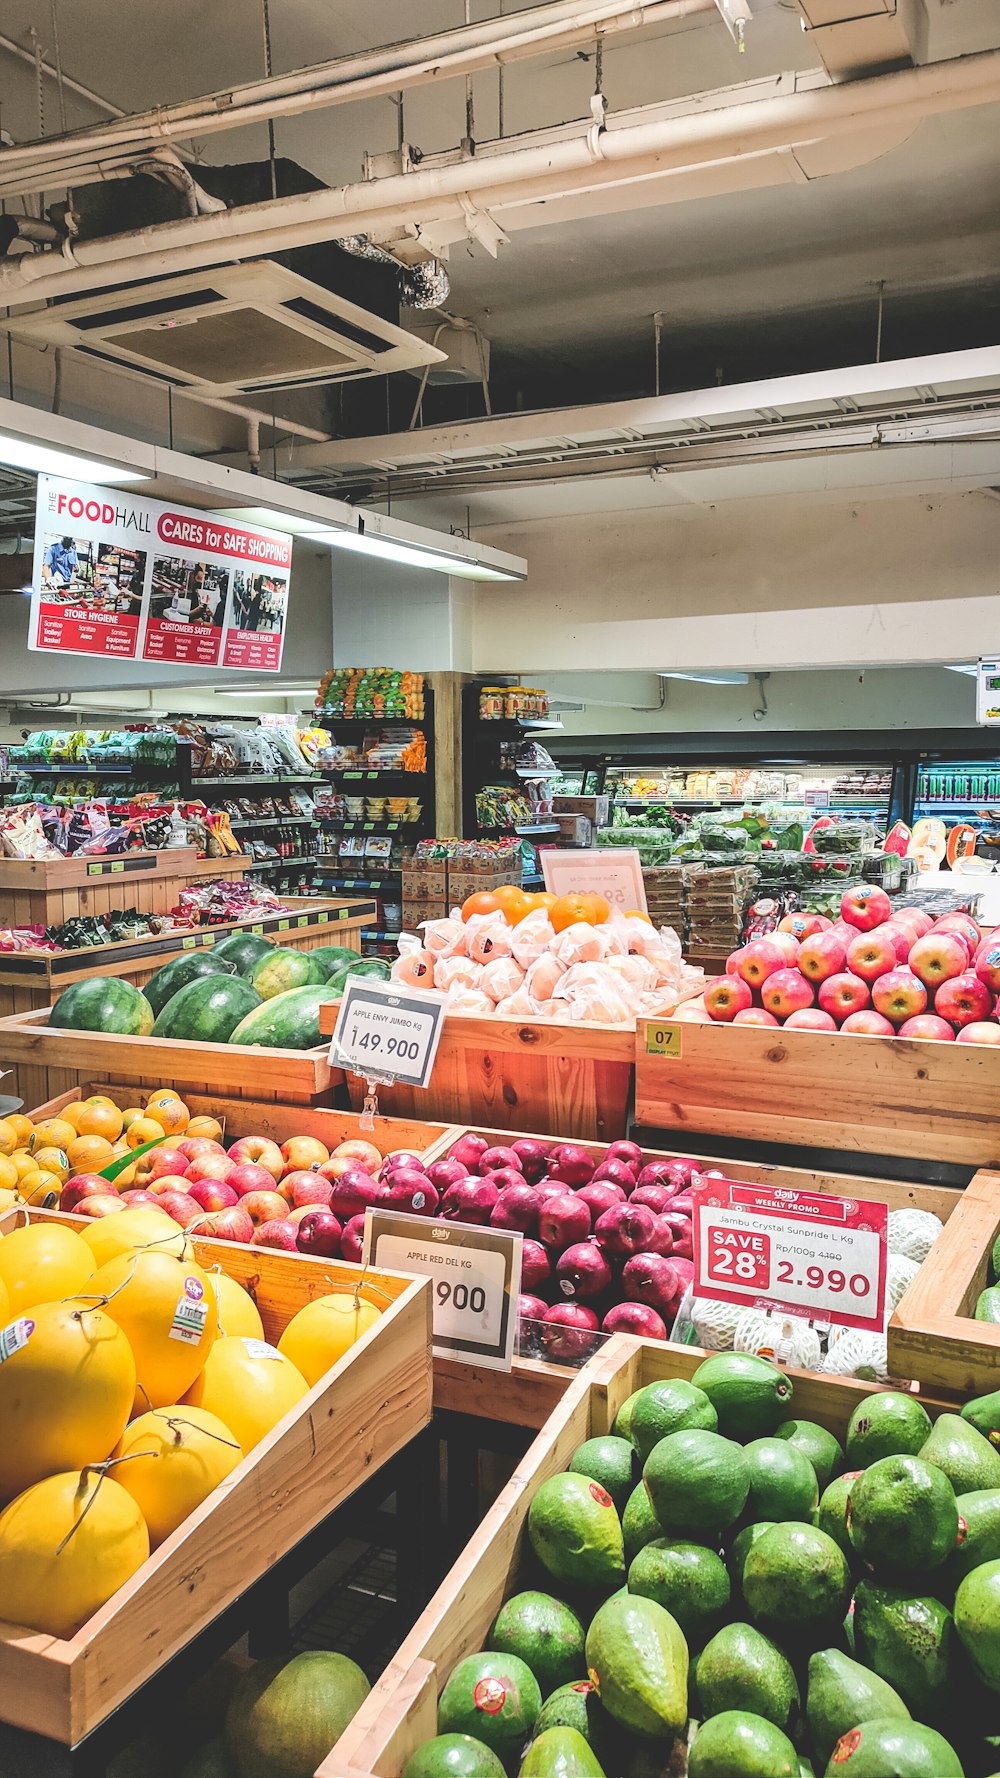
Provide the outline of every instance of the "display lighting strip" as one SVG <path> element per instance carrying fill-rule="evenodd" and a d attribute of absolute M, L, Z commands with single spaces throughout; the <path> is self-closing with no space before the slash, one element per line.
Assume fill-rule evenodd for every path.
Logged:
<path fill-rule="evenodd" d="M 147 472 L 81 456 L 6 433 L 0 432 L 0 463 L 13 468 L 99 484 L 114 484 L 149 480 Z"/>

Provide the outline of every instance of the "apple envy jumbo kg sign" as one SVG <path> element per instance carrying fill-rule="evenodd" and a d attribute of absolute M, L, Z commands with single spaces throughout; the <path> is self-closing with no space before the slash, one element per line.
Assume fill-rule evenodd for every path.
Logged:
<path fill-rule="evenodd" d="M 280 669 L 288 607 L 292 537 L 109 488 L 38 476 L 29 648 L 123 660 L 275 672 Z"/>

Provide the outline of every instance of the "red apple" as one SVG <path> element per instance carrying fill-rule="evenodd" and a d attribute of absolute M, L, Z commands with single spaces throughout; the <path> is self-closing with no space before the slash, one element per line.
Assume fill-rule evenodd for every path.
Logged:
<path fill-rule="evenodd" d="M 252 1244 L 257 1246 L 280 1249 L 293 1252 L 298 1250 L 298 1240 L 299 1226 L 287 1217 L 268 1219 L 256 1227 L 252 1239 Z"/>
<path fill-rule="evenodd" d="M 371 1143 L 359 1138 L 353 1138 L 339 1144 L 334 1151 L 335 1156 L 357 1160 L 368 1173 L 377 1173 L 382 1163 L 383 1156 L 380 1150 Z"/>
<path fill-rule="evenodd" d="M 244 1211 L 250 1219 L 255 1229 L 270 1220 L 283 1220 L 286 1214 L 287 1204 L 276 1190 L 262 1190 L 248 1193 L 241 1199 L 238 1207 Z"/>
<path fill-rule="evenodd" d="M 992 997 L 980 978 L 969 968 L 961 974 L 944 982 L 936 991 L 934 998 L 934 1009 L 937 1014 L 959 1027 L 988 1019 L 993 1007 Z"/>
<path fill-rule="evenodd" d="M 519 1138 L 510 1145 L 512 1151 L 517 1157 L 521 1170 L 530 1183 L 534 1183 L 545 1175 L 550 1145 L 532 1138 Z"/>
<path fill-rule="evenodd" d="M 414 1168 L 398 1168 L 383 1183 L 378 1201 L 379 1207 L 404 1211 L 421 1216 L 432 1217 L 437 1210 L 440 1201 L 438 1193 L 426 1174 Z"/>
<path fill-rule="evenodd" d="M 279 1194 L 296 1209 L 305 1205 L 329 1207 L 334 1184 L 315 1171 L 301 1169 L 296 1172 L 284 1175 L 279 1184 Z"/>
<path fill-rule="evenodd" d="M 679 1280 L 679 1286 L 678 1301 L 693 1284 L 694 1272 L 694 1266 L 693 1259 L 675 1257 L 671 1260 Z"/>
<path fill-rule="evenodd" d="M 390 1153 L 385 1158 L 379 1171 L 379 1177 L 383 1178 L 393 1171 L 402 1168 L 423 1172 L 427 1170 L 422 1156 L 415 1151 L 402 1149 Z"/>
<path fill-rule="evenodd" d="M 522 1323 L 528 1322 L 541 1321 L 547 1312 L 548 1306 L 544 1300 L 536 1295 L 529 1293 L 523 1293 L 518 1296 L 517 1305 L 517 1313 L 519 1328 Z"/>
<path fill-rule="evenodd" d="M 970 951 L 970 955 L 974 956 L 982 940 L 982 932 L 975 920 L 967 913 L 955 912 L 943 916 L 934 922 L 932 930 L 953 932 L 963 937 Z"/>
<path fill-rule="evenodd" d="M 614 1205 L 624 1203 L 626 1199 L 626 1194 L 623 1188 L 612 1181 L 595 1179 L 580 1189 L 576 1195 L 588 1207 L 593 1225 L 598 1218 Z"/>
<path fill-rule="evenodd" d="M 845 969 L 846 946 L 839 936 L 832 929 L 813 934 L 802 943 L 797 964 L 800 972 L 816 986 Z"/>
<path fill-rule="evenodd" d="M 874 931 L 860 933 L 847 948 L 847 969 L 871 985 L 881 976 L 896 968 L 895 948 L 891 940 Z"/>
<path fill-rule="evenodd" d="M 656 1216 L 647 1206 L 627 1204 L 610 1208 L 599 1218 L 594 1231 L 597 1241 L 604 1251 L 616 1258 L 625 1259 L 637 1253 L 647 1251 L 656 1223 Z"/>
<path fill-rule="evenodd" d="M 441 1216 L 447 1219 L 481 1226 L 488 1224 L 500 1194 L 490 1178 L 476 1178 L 470 1176 L 448 1189 L 442 1201 Z"/>
<path fill-rule="evenodd" d="M 934 927 L 934 918 L 924 909 L 917 907 L 907 907 L 900 910 L 894 917 L 905 915 L 908 920 L 916 926 L 918 936 L 923 936 Z"/>
<path fill-rule="evenodd" d="M 866 982 L 852 973 L 846 972 L 828 978 L 820 984 L 818 994 L 819 1006 L 840 1022 L 851 1014 L 864 1010 L 870 1003 L 870 991 Z"/>
<path fill-rule="evenodd" d="M 615 1162 L 621 1162 L 630 1167 L 635 1174 L 640 1170 L 643 1163 L 643 1151 L 637 1143 L 624 1139 L 617 1139 L 609 1145 L 604 1158 L 604 1164 Z"/>
<path fill-rule="evenodd" d="M 761 987 L 767 978 L 787 965 L 782 950 L 766 937 L 751 942 L 736 952 L 730 960 L 734 963 L 735 973 L 752 989 Z"/>
<path fill-rule="evenodd" d="M 480 1158 L 479 1172 L 482 1177 L 499 1171 L 512 1169 L 523 1176 L 521 1167 L 517 1154 L 511 1147 L 495 1146 L 486 1150 Z"/>
<path fill-rule="evenodd" d="M 989 940 L 980 945 L 976 953 L 975 968 L 976 974 L 986 987 L 994 994 L 1000 992 L 1000 941 L 992 934 Z"/>
<path fill-rule="evenodd" d="M 550 1279 L 552 1270 L 551 1263 L 547 1250 L 540 1242 L 533 1238 L 525 1236 L 522 1243 L 522 1267 L 521 1282 L 529 1292 L 537 1290 Z"/>
<path fill-rule="evenodd" d="M 571 1245 L 558 1260 L 556 1270 L 559 1287 L 564 1296 L 586 1301 L 596 1299 L 610 1286 L 612 1279 L 611 1267 L 601 1248 L 592 1240 Z"/>
<path fill-rule="evenodd" d="M 231 1177 L 237 1170 L 236 1164 L 223 1152 L 216 1154 L 212 1153 L 195 1157 L 189 1164 L 184 1176 L 188 1189 L 197 1182 L 209 1179 L 228 1183 Z"/>
<path fill-rule="evenodd" d="M 630 1258 L 625 1265 L 622 1276 L 622 1285 L 627 1300 L 646 1304 L 664 1317 L 672 1319 L 679 1288 L 679 1278 L 672 1259 L 660 1255 L 642 1254 Z"/>
<path fill-rule="evenodd" d="M 326 1208 L 307 1208 L 297 1224 L 297 1251 L 319 1258 L 337 1258 L 341 1252 L 342 1227 L 339 1221 Z"/>
<path fill-rule="evenodd" d="M 769 943 L 773 944 L 782 951 L 786 967 L 796 966 L 800 947 L 799 940 L 787 931 L 779 929 L 767 935 Z"/>
<path fill-rule="evenodd" d="M 556 1145 L 550 1153 L 547 1165 L 548 1177 L 561 1182 L 568 1187 L 576 1189 L 590 1181 L 596 1169 L 596 1163 L 587 1150 L 577 1144 L 568 1142 Z"/>
<path fill-rule="evenodd" d="M 527 1183 L 522 1173 L 512 1168 L 503 1168 L 490 1173 L 485 1176 L 496 1189 L 499 1194 L 513 1186 Z"/>
<path fill-rule="evenodd" d="M 229 1241 L 245 1245 L 251 1242 L 254 1231 L 254 1224 L 241 1203 L 203 1216 L 194 1231 L 198 1236 Z"/>
<path fill-rule="evenodd" d="M 871 1008 L 851 1013 L 843 1022 L 840 1028 L 843 1034 L 863 1035 L 873 1037 L 887 1037 L 895 1034 L 893 1025 L 882 1015 Z"/>
<path fill-rule="evenodd" d="M 704 995 L 681 1002 L 671 1016 L 674 1022 L 699 1022 L 707 1024 L 714 1021 L 705 1004 Z"/>
<path fill-rule="evenodd" d="M 195 1180 L 188 1188 L 186 1180 L 184 1183 L 189 1195 L 206 1211 L 217 1211 L 239 1203 L 239 1193 L 229 1184 L 219 1180 Z"/>
<path fill-rule="evenodd" d="M 307 1136 L 291 1137 L 281 1145 L 280 1151 L 282 1156 L 284 1173 L 317 1168 L 329 1160 L 331 1154 L 325 1144 L 314 1138 Z"/>
<path fill-rule="evenodd" d="M 366 1219 L 364 1214 L 352 1216 L 343 1227 L 341 1239 L 341 1256 L 343 1260 L 358 1264 L 362 1261 Z"/>
<path fill-rule="evenodd" d="M 460 1161 L 469 1173 L 478 1173 L 480 1159 L 490 1146 L 488 1140 L 477 1133 L 469 1132 L 458 1140 L 449 1151 L 448 1158 Z"/>
<path fill-rule="evenodd" d="M 184 1176 L 188 1165 L 187 1159 L 177 1146 L 157 1146 L 145 1159 L 151 1178 L 169 1175 L 176 1176 Z"/>
<path fill-rule="evenodd" d="M 328 1207 L 345 1226 L 350 1220 L 378 1202 L 382 1191 L 382 1184 L 355 1163 L 353 1171 L 333 1181 Z"/>
<path fill-rule="evenodd" d="M 145 1205 L 146 1206 L 160 1207 L 160 1200 L 154 1193 L 142 1188 L 132 1188 L 121 1193 L 122 1200 L 131 1208 Z M 59 1208 L 63 1208 L 61 1201 Z"/>
<path fill-rule="evenodd" d="M 825 1010 L 814 1007 L 801 1009 L 794 1012 L 785 1020 L 785 1028 L 818 1032 L 829 1032 L 838 1030 L 835 1018 Z"/>
<path fill-rule="evenodd" d="M 257 1163 L 243 1162 L 235 1165 L 225 1181 L 241 1198 L 252 1191 L 265 1191 L 274 1190 L 276 1181 L 274 1175 L 266 1168 Z"/>
<path fill-rule="evenodd" d="M 79 1200 L 74 1207 L 76 1214 L 94 1217 L 99 1217 L 124 1210 L 128 1207 L 119 1195 L 109 1190 L 100 1193 L 96 1193 Z"/>
<path fill-rule="evenodd" d="M 95 1173 L 82 1173 L 71 1176 L 63 1186 L 59 1200 L 59 1209 L 63 1211 L 72 1211 L 84 1200 L 95 1195 L 118 1195 L 117 1186 Z"/>
<path fill-rule="evenodd" d="M 590 1355 L 597 1345 L 598 1319 L 595 1313 L 583 1304 L 562 1303 L 547 1310 L 542 1323 L 542 1339 L 546 1356 L 552 1359 L 581 1360 Z"/>
<path fill-rule="evenodd" d="M 596 1170 L 590 1183 L 610 1182 L 620 1187 L 628 1195 L 635 1186 L 637 1179 L 637 1170 L 620 1160 L 610 1159 L 601 1163 Z"/>
<path fill-rule="evenodd" d="M 751 1006 L 738 1012 L 732 1022 L 735 1025 L 747 1025 L 761 1027 L 777 1027 L 780 1022 L 773 1014 L 762 1007 Z"/>
<path fill-rule="evenodd" d="M 738 1012 L 750 1007 L 752 1003 L 752 991 L 748 983 L 738 974 L 715 978 L 704 991 L 704 1004 L 711 1018 L 717 1022 L 732 1022 Z"/>
<path fill-rule="evenodd" d="M 358 1161 L 349 1157 L 334 1155 L 317 1169 L 321 1176 L 332 1182 L 349 1173 L 368 1170 L 361 1167 Z"/>
<path fill-rule="evenodd" d="M 675 1194 L 668 1186 L 661 1184 L 651 1184 L 637 1187 L 629 1200 L 631 1204 L 637 1207 L 641 1205 L 651 1210 L 657 1217 L 666 1210 Z M 605 1208 L 611 1208 L 608 1204 Z"/>
<path fill-rule="evenodd" d="M 212 1139 L 205 1137 L 187 1137 L 174 1145 L 176 1151 L 182 1155 L 187 1164 L 198 1158 L 212 1154 L 225 1156 L 226 1151 L 222 1144 Z"/>
<path fill-rule="evenodd" d="M 606 1334 L 623 1333 L 646 1339 L 667 1340 L 668 1332 L 664 1322 L 654 1309 L 640 1302 L 627 1302 L 614 1305 L 605 1316 L 601 1326 Z"/>
<path fill-rule="evenodd" d="M 779 931 L 788 933 L 801 944 L 810 937 L 819 933 L 830 927 L 832 922 L 825 916 L 800 911 L 786 914 L 779 923 Z"/>
<path fill-rule="evenodd" d="M 845 891 L 841 899 L 841 917 L 862 932 L 869 932 L 890 918 L 892 908 L 889 897 L 881 888 L 870 884 L 861 884 Z"/>
<path fill-rule="evenodd" d="M 962 1026 L 957 1035 L 957 1041 L 961 1042 L 988 1045 L 1000 1045 L 1000 1025 L 992 1021 L 974 1021 Z"/>
<path fill-rule="evenodd" d="M 501 1191 L 490 1217 L 491 1224 L 495 1227 L 527 1233 L 533 1232 L 537 1227 L 539 1212 L 539 1201 L 533 1188 L 526 1181 L 519 1185 L 511 1185 Z"/>
<path fill-rule="evenodd" d="M 675 1232 L 665 1215 L 655 1216 L 653 1230 L 649 1238 L 644 1251 L 650 1254 L 665 1256 L 670 1256 L 674 1253 L 675 1245 Z"/>
<path fill-rule="evenodd" d="M 792 1013 L 812 1006 L 815 998 L 813 986 L 798 969 L 785 969 L 777 972 L 766 981 L 762 993 L 763 1006 L 780 1020 L 784 1020 Z"/>
<path fill-rule="evenodd" d="M 926 934 L 915 942 L 908 955 L 909 968 L 918 976 L 928 989 L 935 990 L 946 981 L 961 975 L 969 969 L 968 951 L 963 939 L 953 932 L 938 933 L 933 931 Z"/>
<path fill-rule="evenodd" d="M 159 1195 L 158 1202 L 160 1206 L 180 1227 L 185 1228 L 200 1221 L 206 1214 L 205 1207 L 188 1191 L 169 1191 Z"/>
<path fill-rule="evenodd" d="M 427 1169 L 427 1178 L 441 1196 L 451 1187 L 469 1174 L 464 1164 L 450 1156 L 431 1163 Z"/>
<path fill-rule="evenodd" d="M 189 1192 L 193 1183 L 186 1176 L 172 1175 L 166 1175 L 148 1181 L 146 1188 L 159 1199 L 164 1194 L 175 1191 Z M 220 1181 L 212 1181 L 213 1184 L 220 1184 Z"/>
<path fill-rule="evenodd" d="M 904 924 L 891 919 L 875 929 L 868 936 L 873 938 L 877 936 L 883 938 L 892 946 L 896 963 L 906 965 L 909 952 L 916 939 L 912 930 Z"/>
<path fill-rule="evenodd" d="M 587 1205 L 575 1194 L 567 1192 L 548 1199 L 543 1206 L 539 1218 L 539 1237 L 545 1246 L 561 1251 L 585 1239 L 591 1233 L 591 1216 Z"/>
<path fill-rule="evenodd" d="M 248 1164 L 252 1164 L 265 1170 L 273 1181 L 278 1181 L 285 1166 L 281 1151 L 277 1144 L 267 1138 L 260 1136 L 249 1136 L 241 1139 L 232 1144 L 228 1152 L 231 1160 L 241 1167 Z"/>
<path fill-rule="evenodd" d="M 897 1024 L 922 1014 L 927 1008 L 927 991 L 925 985 L 913 972 L 905 968 L 896 968 L 881 976 L 874 984 L 872 990 L 872 1002 L 877 1011 Z"/>
<path fill-rule="evenodd" d="M 908 1038 L 939 1041 L 955 1041 L 955 1030 L 946 1020 L 935 1014 L 923 1013 L 905 1021 L 899 1028 L 898 1036 Z"/>

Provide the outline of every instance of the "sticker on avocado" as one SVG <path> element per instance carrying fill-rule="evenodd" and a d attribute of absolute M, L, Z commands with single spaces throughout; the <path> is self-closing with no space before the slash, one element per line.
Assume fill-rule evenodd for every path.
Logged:
<path fill-rule="evenodd" d="M 0 1364 L 5 1362 L 26 1346 L 35 1328 L 36 1323 L 33 1319 L 21 1317 L 0 1330 Z"/>
<path fill-rule="evenodd" d="M 599 1505 L 606 1508 L 610 1508 L 613 1504 L 611 1496 L 598 1484 L 591 1482 L 589 1490 L 592 1497 Z"/>
<path fill-rule="evenodd" d="M 208 1316 L 208 1307 L 203 1288 L 199 1280 L 189 1275 L 184 1281 L 184 1293 L 178 1300 L 167 1337 L 189 1344 L 199 1344 L 204 1334 Z"/>
<path fill-rule="evenodd" d="M 489 1715 L 496 1715 L 503 1709 L 507 1695 L 507 1688 L 500 1679 L 489 1677 L 479 1681 L 474 1688 L 473 1701 L 476 1708 Z"/>
<path fill-rule="evenodd" d="M 858 1749 L 862 1740 L 862 1732 L 860 1728 L 855 1728 L 843 1736 L 837 1743 L 833 1753 L 831 1763 L 836 1764 L 846 1763 Z"/>
<path fill-rule="evenodd" d="M 589 1682 L 594 1691 L 600 1694 L 600 1680 L 599 1675 L 596 1669 L 592 1667 L 588 1667 Z"/>

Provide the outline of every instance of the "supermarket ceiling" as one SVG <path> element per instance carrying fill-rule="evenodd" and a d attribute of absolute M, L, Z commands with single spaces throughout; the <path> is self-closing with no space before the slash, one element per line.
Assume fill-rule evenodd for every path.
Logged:
<path fill-rule="evenodd" d="M 658 178 L 559 202 L 540 225 L 536 207 L 501 218 L 506 239 L 493 257 L 482 223 L 450 241 L 446 311 L 478 327 L 491 350 L 490 394 L 494 414 L 634 399 L 654 392 L 658 315 L 661 389 L 709 387 L 887 358 L 991 345 L 1000 339 L 1000 102 L 934 114 L 868 137 L 862 119 L 854 146 L 838 148 L 822 177 L 786 169 L 783 183 L 719 182 L 708 168 L 691 187 Z M 612 115 L 736 87 L 744 96 L 817 91 L 842 73 L 829 37 L 802 24 L 869 12 L 910 27 L 915 61 L 926 65 L 1000 49 L 1000 3 L 985 0 L 751 0 L 742 56 L 715 5 L 691 2 L 662 22 L 607 38 L 600 68 L 591 42 L 495 70 L 471 77 L 471 123 L 480 156 L 556 126 L 587 121 L 598 76 Z M 147 9 L 123 56 L 120 10 L 101 0 L 5 0 L 0 26 L 0 127 L 9 146 L 91 125 L 111 115 L 199 97 L 264 73 L 263 0 L 220 0 L 210 9 L 182 0 Z M 271 57 L 276 74 L 416 36 L 528 10 L 526 0 L 270 0 Z M 389 94 L 274 121 L 276 151 L 331 187 L 359 180 L 363 154 L 388 156 L 397 149 L 401 118 Z M 275 397 L 278 412 L 343 438 L 406 432 L 418 389 L 414 375 L 404 373 Z M 468 133 L 468 97 L 464 78 L 408 90 L 402 106 L 402 137 L 421 150 L 421 166 L 447 166 Z M 441 380 L 432 366 L 420 423 L 439 426 L 483 415 L 484 395 L 475 360 L 461 380 Z M 267 158 L 268 134 L 263 122 L 187 140 L 181 151 L 208 166 Z M 34 62 L 36 52 L 65 75 L 63 90 L 44 77 L 40 114 Z M 375 475 L 355 490 L 361 498 L 377 495 Z M 46 207 L 66 197 L 46 189 Z"/>

